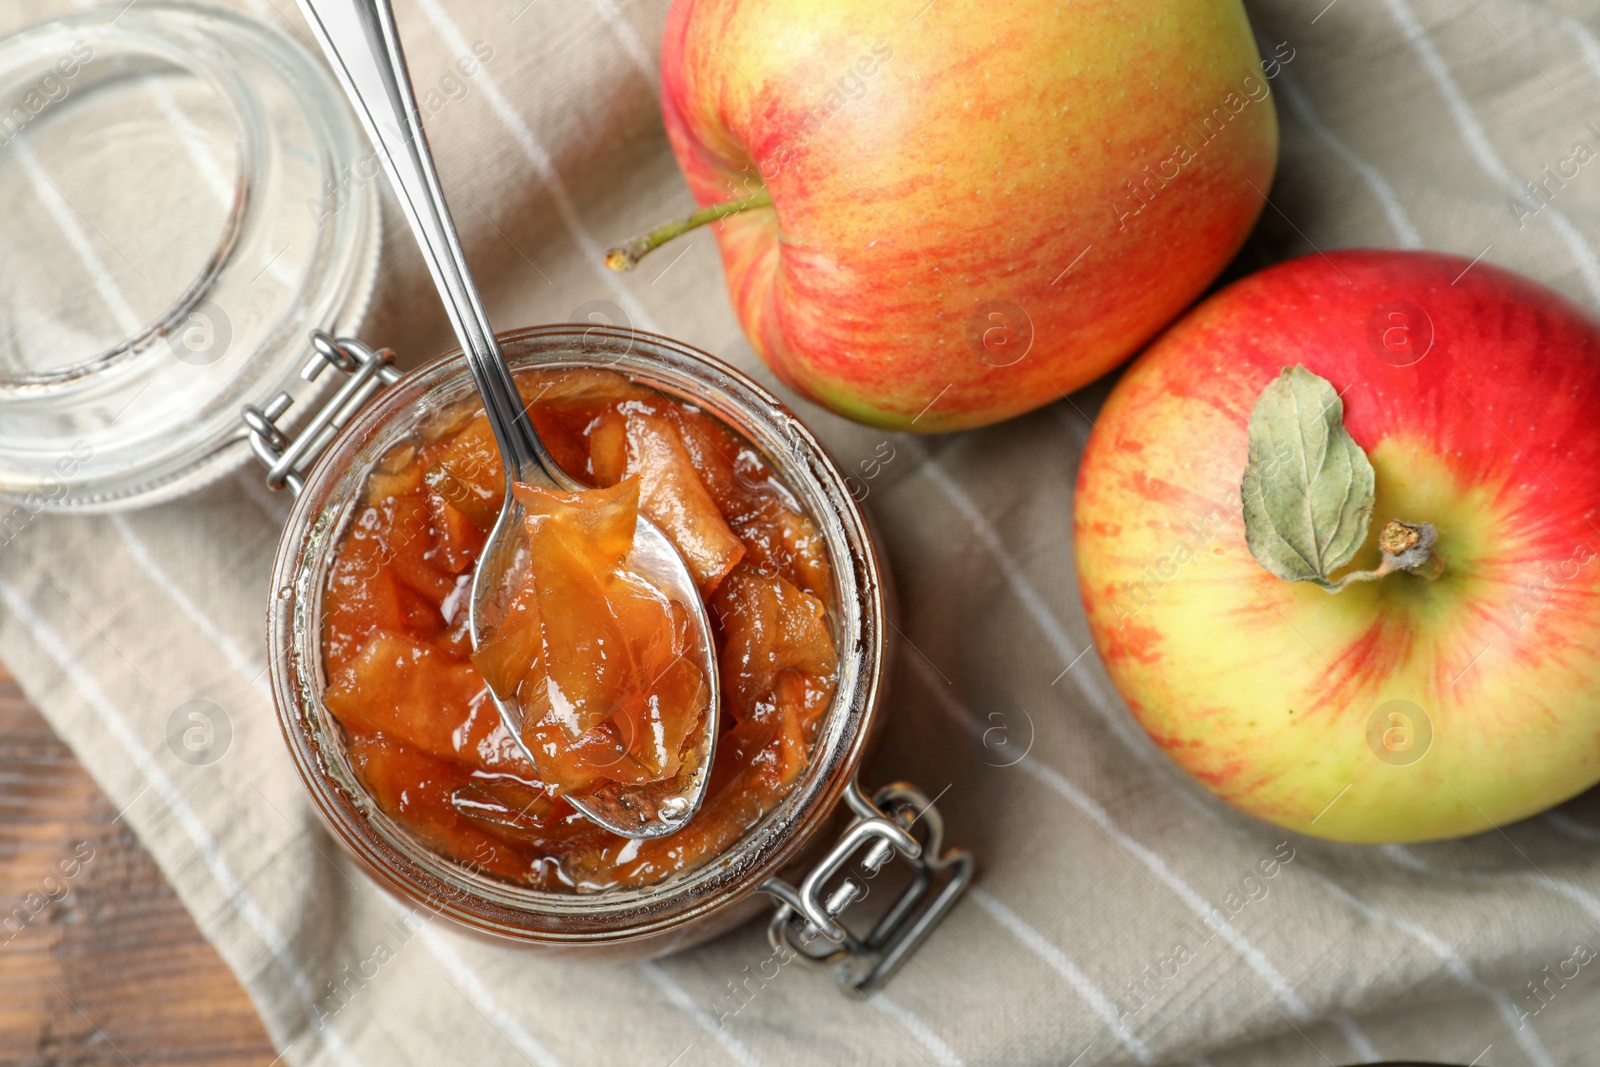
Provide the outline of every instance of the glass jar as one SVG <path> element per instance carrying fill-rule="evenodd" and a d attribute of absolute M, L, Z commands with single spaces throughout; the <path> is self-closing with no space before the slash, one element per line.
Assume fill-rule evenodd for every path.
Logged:
<path fill-rule="evenodd" d="M 890 601 L 885 572 L 865 520 L 837 468 L 811 433 L 772 395 L 716 359 L 666 338 L 608 327 L 545 326 L 504 334 L 500 342 L 513 369 L 605 368 L 707 411 L 732 427 L 758 448 L 816 525 L 827 547 L 835 585 L 835 639 L 841 658 L 836 696 L 819 727 L 810 764 L 800 781 L 726 852 L 658 884 L 589 894 L 556 893 L 505 882 L 435 853 L 385 814 L 367 795 L 347 756 L 341 728 L 325 707 L 322 607 L 335 550 L 360 508 L 367 476 L 387 452 L 479 402 L 461 352 L 446 355 L 403 377 L 387 366 L 387 354 L 321 336 L 308 377 L 331 363 L 352 376 L 293 442 L 276 427 L 291 404 L 286 400 L 247 412 L 256 452 L 270 466 L 269 483 L 294 487 L 298 495 L 277 550 L 267 628 L 272 686 L 280 722 L 297 769 L 336 839 L 392 892 L 476 930 L 546 949 L 612 959 L 660 955 L 701 942 L 755 915 L 763 906 L 762 892 L 778 901 L 770 935 L 807 959 L 839 965 L 844 979 L 860 987 L 880 982 L 942 915 L 971 877 L 971 856 L 942 846 L 938 813 L 912 786 L 896 785 L 868 798 L 854 779 L 882 719 Z M 850 934 L 837 917 L 895 855 L 910 865 L 912 877 L 903 900 L 864 938 Z M 825 850 L 826 854 L 796 885 L 779 877 Z M 848 822 L 837 843 L 826 830 Z"/>
<path fill-rule="evenodd" d="M 45 21 L 0 39 L 0 229 L 0 430 L 0 496 L 32 511 L 98 511 L 149 505 L 190 492 L 249 459 L 237 416 L 243 404 L 287 387 L 305 400 L 313 389 L 296 378 L 311 330 L 355 331 L 363 318 L 376 276 L 381 231 L 375 159 L 326 64 L 279 27 L 218 7 L 147 1 L 110 5 Z"/>

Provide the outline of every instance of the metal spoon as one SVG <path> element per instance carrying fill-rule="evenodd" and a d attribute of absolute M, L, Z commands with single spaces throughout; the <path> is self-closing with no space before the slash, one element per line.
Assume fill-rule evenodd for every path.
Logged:
<path fill-rule="evenodd" d="M 469 624 L 475 649 L 504 616 L 508 592 L 526 578 L 525 511 L 509 491 L 514 481 L 571 492 L 585 488 L 561 471 L 538 437 L 500 350 L 468 268 L 431 157 L 388 0 L 298 0 L 301 9 L 370 136 L 419 244 L 463 349 L 498 445 L 508 481 L 504 504 L 473 573 Z M 705 793 L 714 752 L 720 699 L 714 650 L 705 609 L 684 559 L 660 529 L 640 515 L 627 564 L 632 570 L 688 611 L 696 647 L 691 650 L 705 676 L 710 698 L 694 751 L 675 778 L 638 787 L 609 782 L 588 796 L 566 798 L 586 817 L 614 833 L 633 838 L 660 837 L 680 829 L 697 810 Z M 522 740 L 522 710 L 518 702 L 492 694 L 505 726 L 536 768 L 540 759 Z"/>

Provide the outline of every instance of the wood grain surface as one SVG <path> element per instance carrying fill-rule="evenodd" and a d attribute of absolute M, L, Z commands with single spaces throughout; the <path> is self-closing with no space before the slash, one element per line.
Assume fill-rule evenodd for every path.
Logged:
<path fill-rule="evenodd" d="M 211 946 L 203 938 L 154 863 L 104 795 L 0 666 L 0 1065 L 266 1065 L 274 1062 L 274 1051 L 248 998 Z"/>

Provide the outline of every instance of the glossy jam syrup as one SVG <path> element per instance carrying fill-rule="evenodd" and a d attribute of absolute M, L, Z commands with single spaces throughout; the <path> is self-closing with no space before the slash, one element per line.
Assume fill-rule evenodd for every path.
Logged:
<path fill-rule="evenodd" d="M 694 772 L 702 755 L 695 749 L 711 701 L 706 677 L 695 657 L 695 637 L 689 613 L 628 567 L 640 505 L 640 477 L 633 474 L 614 485 L 570 494 L 518 483 L 512 491 L 527 513 L 519 535 L 528 554 L 528 568 L 520 587 L 511 592 L 505 615 L 491 634 L 482 634 L 472 658 L 491 690 L 522 708 L 522 739 L 533 756 L 540 776 L 556 795 L 578 798 L 611 781 L 634 786 L 676 778 L 682 768 Z"/>
<path fill-rule="evenodd" d="M 543 557 L 557 580 L 527 593 L 535 614 L 565 627 L 561 655 L 533 666 L 531 631 L 520 649 L 486 650 L 490 671 L 519 684 L 560 676 L 562 693 L 594 696 L 567 717 L 549 717 L 567 759 L 543 782 L 501 725 L 466 634 L 472 566 L 500 509 L 504 481 L 492 435 L 480 413 L 392 451 L 369 478 L 364 504 L 336 552 L 324 606 L 325 703 L 345 729 L 352 765 L 379 807 L 436 851 L 496 876 L 545 888 L 585 891 L 651 883 L 714 857 L 772 809 L 803 773 L 837 680 L 831 577 L 822 538 L 759 453 L 728 426 L 696 408 L 605 371 L 571 370 L 518 375 L 540 435 L 564 470 L 601 492 L 524 496 L 552 538 Z M 662 774 L 675 759 L 674 730 L 693 724 L 686 714 L 667 724 L 662 708 L 692 708 L 700 673 L 671 666 L 673 642 L 684 640 L 683 620 L 657 614 L 672 607 L 627 588 L 614 565 L 621 531 L 634 506 L 659 526 L 683 553 L 709 610 L 723 691 L 718 747 L 705 803 L 686 828 L 668 837 L 640 843 L 595 828 L 560 796 L 563 789 L 581 788 L 586 775 Z M 597 657 L 627 646 L 625 669 Z M 671 669 L 640 687 L 638 678 L 664 663 Z"/>

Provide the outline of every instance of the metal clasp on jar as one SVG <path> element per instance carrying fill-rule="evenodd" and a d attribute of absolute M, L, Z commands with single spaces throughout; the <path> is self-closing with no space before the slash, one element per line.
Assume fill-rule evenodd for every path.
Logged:
<path fill-rule="evenodd" d="M 774 950 L 793 953 L 810 964 L 835 968 L 841 983 L 865 992 L 887 980 L 945 916 L 973 879 L 975 863 L 969 850 L 943 847 L 943 822 L 937 808 L 920 790 L 906 783 L 891 783 L 869 798 L 853 778 L 844 797 L 855 818 L 831 850 L 805 876 L 798 887 L 778 878 L 770 878 L 760 887 L 780 902 L 767 928 Z M 867 894 L 862 882 L 874 879 L 898 855 L 910 868 L 912 879 L 864 937 L 853 933 L 838 920 L 847 907 Z M 859 853 L 861 877 L 836 879 Z M 921 823 L 921 838 L 912 831 Z"/>
<path fill-rule="evenodd" d="M 401 373 L 392 366 L 393 354 L 389 349 L 374 350 L 354 338 L 334 338 L 321 330 L 312 335 L 314 354 L 300 373 L 303 380 L 314 381 L 330 366 L 348 374 L 334 394 L 315 410 L 306 424 L 291 438 L 279 423 L 295 401 L 287 391 L 280 392 L 263 408 L 247 404 L 241 415 L 249 430 L 250 448 L 267 468 L 266 483 L 273 491 L 287 487 L 297 496 L 304 485 L 305 473 L 336 436 L 378 390 L 399 381 Z"/>

